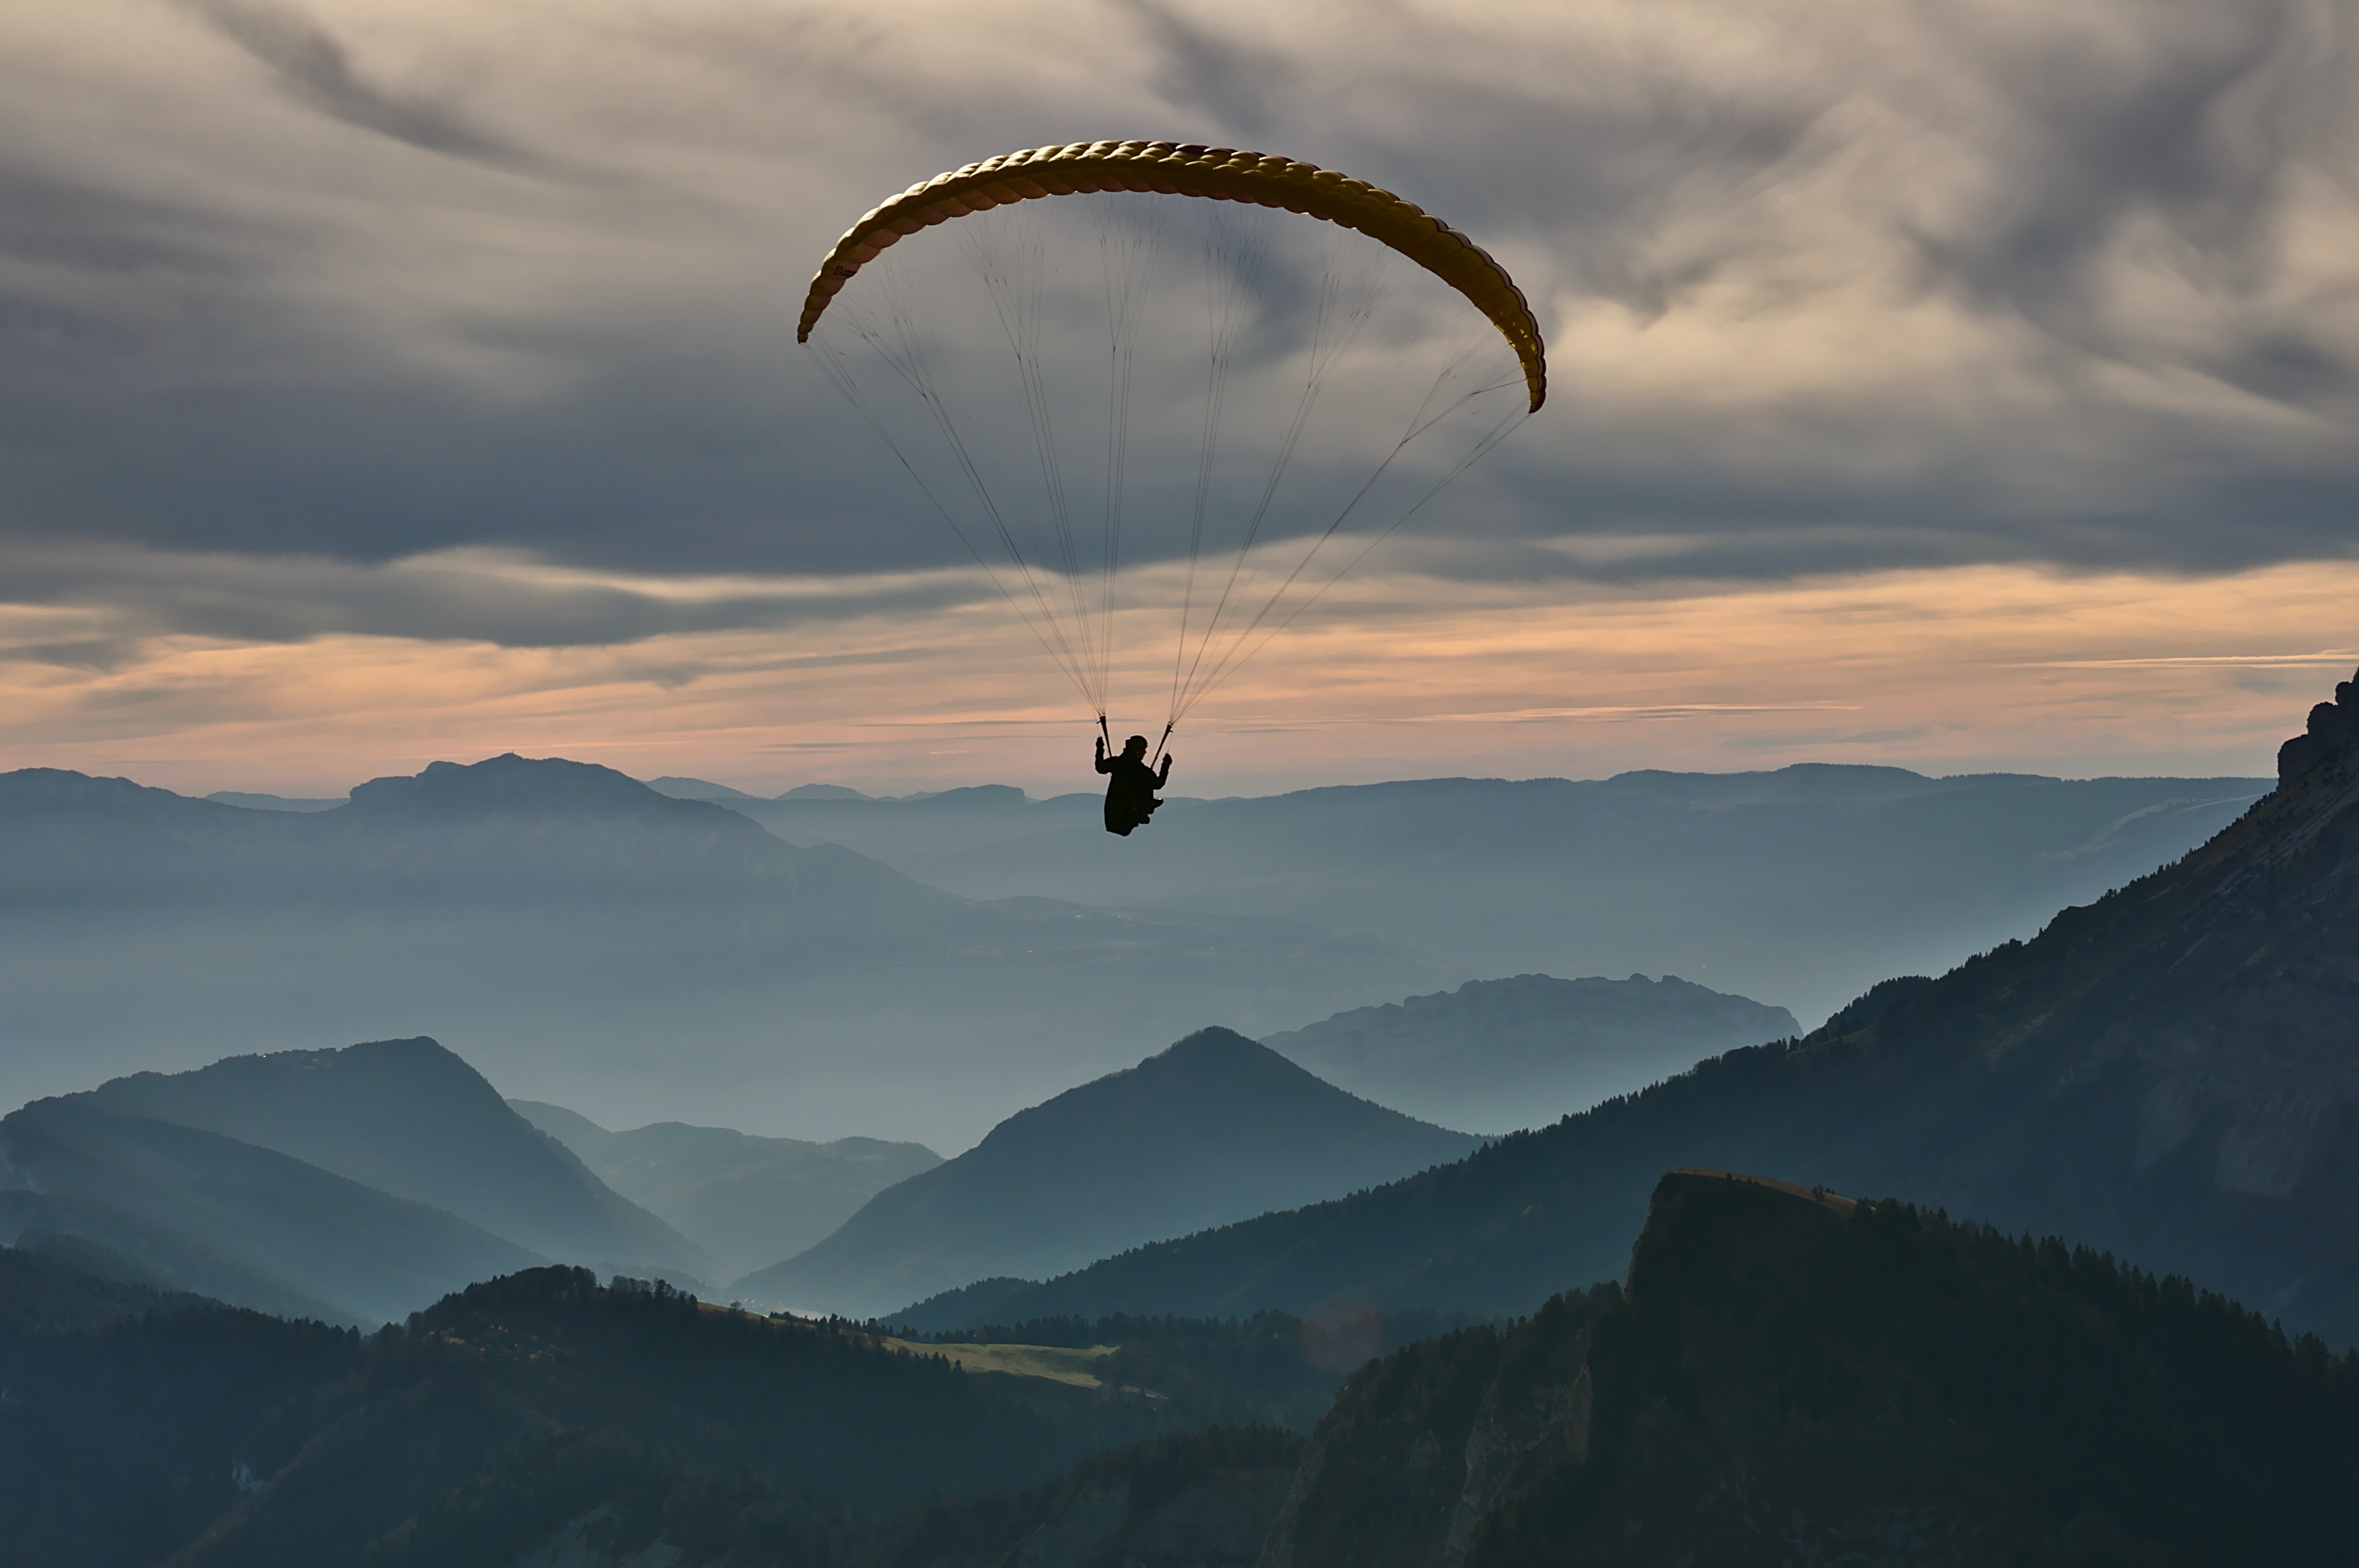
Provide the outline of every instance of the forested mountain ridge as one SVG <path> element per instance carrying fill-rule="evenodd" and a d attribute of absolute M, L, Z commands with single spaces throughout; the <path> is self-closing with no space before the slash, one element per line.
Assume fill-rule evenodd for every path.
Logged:
<path fill-rule="evenodd" d="M 1007 1119 L 967 1152 L 878 1193 L 836 1232 L 804 1253 L 737 1281 L 730 1293 L 779 1306 L 873 1316 L 985 1276 L 1050 1274 L 1141 1241 L 1382 1182 L 1467 1154 L 1480 1140 L 1430 1125 L 1347 1094 L 1235 1032 L 1213 1027 L 1187 1036 L 1134 1067 L 1092 1081 Z"/>
<path fill-rule="evenodd" d="M 845 1324 L 766 1320 L 655 1287 L 553 1267 L 475 1285 L 373 1336 L 132 1291 L 6 1250 L 0 1260 L 0 1568 L 265 1568 L 351 1562 L 378 1568 L 1519 1568 L 1579 1560 L 1655 1563 L 1862 1560 L 1983 1563 L 2341 1564 L 2359 1523 L 2359 1352 L 2339 1357 L 2183 1280 L 2143 1276 L 2093 1252 L 1758 1178 L 1685 1171 L 1660 1179 L 1624 1284 L 1559 1293 L 1527 1320 L 1444 1333 L 1377 1319 L 1038 1323 L 958 1354 L 1089 1345 L 1100 1387 L 972 1371 Z M 1202 1428 L 1256 1410 L 1299 1421 L 1307 1397 L 1327 1406 L 1308 1442 L 1283 1428 Z"/>
<path fill-rule="evenodd" d="M 477 1284 L 373 1336 L 117 1286 L 38 1256 L 0 1249 L 0 1568 L 271 1568 L 352 1563 L 384 1568 L 502 1568 L 532 1563 L 844 1564 L 846 1568 L 981 1568 L 1083 1496 L 1126 1487 L 1131 1533 L 1190 1528 L 1191 1486 L 1245 1489 L 1215 1516 L 1259 1539 L 1300 1442 L 1286 1432 L 1204 1433 L 1226 1411 L 1276 1406 L 1312 1422 L 1345 1373 L 1311 1365 L 1291 1323 L 1096 1325 L 1120 1333 L 1120 1376 L 1155 1390 L 962 1372 L 928 1349 L 901 1350 L 853 1325 L 763 1319 L 640 1281 L 601 1286 L 584 1271 L 549 1267 Z"/>
<path fill-rule="evenodd" d="M 95 1257 L 89 1244 L 37 1231 L 34 1236 L 0 1249 L 0 1323 L 15 1332 L 36 1336 L 96 1328 L 129 1316 L 193 1305 L 212 1305 L 203 1297 L 122 1278 L 124 1259 Z M 89 1266 L 94 1262 L 102 1269 L 116 1264 L 115 1273 L 100 1272 Z"/>
<path fill-rule="evenodd" d="M 2337 739 L 2233 825 L 2182 860 L 1928 982 L 1895 985 L 1806 1040 L 1731 1052 L 1664 1084 L 1375 1192 L 1139 1249 L 993 1306 L 998 1314 L 1297 1310 L 1347 1294 L 1400 1305 L 1526 1312 L 1567 1282 L 1618 1275 L 1658 1172 L 1685 1166 L 1771 1169 L 1849 1192 L 1897 1192 L 2009 1228 L 2069 1234 L 2147 1268 L 2188 1274 L 2344 1345 L 2359 1339 L 2359 738 L 2331 716 L 2310 728 Z M 2329 716 L 2354 707 L 2347 683 Z"/>
<path fill-rule="evenodd" d="M 2036 1244 L 1889 1202 L 1870 1205 L 1756 1178 L 1684 1171 L 1658 1183 L 1626 1281 L 1554 1297 L 1529 1319 L 1411 1346 L 1357 1373 L 1315 1433 L 1259 1560 L 1264 1568 L 1517 1568 L 1575 1562 L 1650 1564 L 1826 1562 L 2326 1564 L 2344 1562 L 2359 1521 L 2359 1353 L 2334 1357 L 2313 1337 L 2292 1344 L 2260 1317 L 2177 1278 L 2158 1281 L 2052 1238 Z"/>
<path fill-rule="evenodd" d="M 1729 1048 L 1792 1036 L 1799 1028 L 1788 1010 L 1712 990 L 1672 976 L 1565 979 L 1545 975 L 1522 975 L 1342 1013 L 1302 1029 L 1267 1037 L 1262 1043 L 1344 1089 L 1437 1122 L 1494 1133 L 1542 1125 L 1617 1094 L 1632 1092 Z"/>
<path fill-rule="evenodd" d="M 471 1065 L 430 1038 L 365 1043 L 341 1049 L 232 1057 L 184 1074 L 136 1074 L 65 1098 L 118 1115 L 195 1127 L 277 1152 L 381 1191 L 446 1210 L 549 1260 L 702 1278 L 717 1271 L 715 1262 L 662 1221 L 613 1192 L 571 1152 L 516 1114 Z"/>

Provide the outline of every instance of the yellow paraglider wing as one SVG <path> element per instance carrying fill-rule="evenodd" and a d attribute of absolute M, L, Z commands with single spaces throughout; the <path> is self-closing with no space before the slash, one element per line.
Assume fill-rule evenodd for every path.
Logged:
<path fill-rule="evenodd" d="M 1522 292 L 1497 262 L 1464 234 L 1409 202 L 1372 185 L 1310 164 L 1256 152 L 1161 142 L 1082 143 L 1031 149 L 973 164 L 914 186 L 861 218 L 831 250 L 811 283 L 799 323 L 798 341 L 806 341 L 832 299 L 867 262 L 908 234 L 973 212 L 1051 195 L 1104 191 L 1147 192 L 1238 201 L 1284 209 L 1349 228 L 1386 244 L 1456 288 L 1496 326 L 1520 359 L 1533 412 L 1546 396 L 1545 349 L 1538 325 Z"/>

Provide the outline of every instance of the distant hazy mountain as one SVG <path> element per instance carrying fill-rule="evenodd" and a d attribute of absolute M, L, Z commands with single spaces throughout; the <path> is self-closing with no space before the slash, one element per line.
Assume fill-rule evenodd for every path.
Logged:
<path fill-rule="evenodd" d="M 1186 914 L 1129 915 L 1031 899 L 980 904 L 929 888 L 841 848 L 796 849 L 713 802 L 671 799 L 604 767 L 506 757 L 361 784 L 348 806 L 312 814 L 247 810 L 49 769 L 0 774 L 0 1099 L 80 1089 L 98 1076 L 341 1040 L 434 1035 L 510 1088 L 538 1098 L 727 1125 L 751 1098 L 790 1107 L 798 1125 L 862 1129 L 964 1146 L 1001 1117 L 1219 1015 L 1264 1032 L 1459 978 L 1371 939 L 1339 939 L 1297 924 Z"/>
<path fill-rule="evenodd" d="M 820 1143 L 668 1122 L 616 1133 L 559 1106 L 512 1098 L 509 1108 L 565 1145 L 618 1193 L 647 1207 L 722 1261 L 723 1280 L 804 1249 L 827 1236 L 879 1190 L 940 1163 L 940 1156 L 921 1145 L 856 1137 Z"/>
<path fill-rule="evenodd" d="M 956 791 L 923 803 L 772 803 L 743 809 L 792 843 L 839 842 L 935 885 L 974 898 L 1035 895 L 1100 903 L 1293 918 L 1340 933 L 1365 932 L 1474 975 L 1666 973 L 1789 1008 L 1808 1024 L 1889 974 L 1938 972 L 1999 941 L 2030 935 L 2052 910 L 2099 896 L 2202 843 L 2268 786 L 2264 779 L 2103 779 L 2078 782 L 2003 773 L 1934 779 L 1894 768 L 1804 764 L 1763 773 L 1628 773 L 1604 781 L 1433 779 L 1192 803 L 1158 816 L 1153 830 L 1117 840 L 1100 830 L 1093 794 L 1027 803 L 1017 792 Z"/>
<path fill-rule="evenodd" d="M 830 1238 L 802 1254 L 737 1281 L 732 1294 L 797 1308 L 872 1315 L 991 1275 L 1049 1275 L 1140 1243 L 1351 1190 L 1464 1156 L 1480 1140 L 1416 1120 L 1342 1092 L 1245 1037 L 1217 1027 L 1192 1034 L 1130 1069 L 1088 1083 L 1007 1119 L 968 1152 L 881 1192 Z"/>
<path fill-rule="evenodd" d="M 875 798 L 835 785 L 805 785 L 768 801 L 729 801 L 727 806 L 798 845 L 839 844 L 901 869 L 928 866 L 968 850 L 1056 831 L 1093 828 L 1103 834 L 1103 792 L 1070 794 L 1038 802 L 1012 785 L 975 785 L 902 797 Z M 1103 884 L 1081 903 L 1110 903 Z M 1196 803 L 1175 800 L 1169 803 L 1176 811 Z"/>
<path fill-rule="evenodd" d="M 2009 1229 L 2062 1233 L 2153 1270 L 2180 1272 L 2345 1345 L 2359 1338 L 2359 1093 L 2352 1070 L 2359 1051 L 2359 698 L 2346 683 L 2293 759 L 2303 768 L 2200 850 L 2087 906 L 2063 910 L 2032 942 L 2006 944 L 1935 980 L 1886 985 L 1791 1050 L 1775 1045 L 1732 1052 L 1680 1078 L 1378 1191 L 1154 1247 L 995 1304 L 1002 1320 L 1056 1313 L 1223 1313 L 1353 1296 L 1407 1305 L 1526 1311 L 1564 1284 L 1618 1274 L 1658 1172 L 1686 1165 L 1773 1171 L 1854 1194 L 1899 1194 Z"/>
<path fill-rule="evenodd" d="M 217 791 L 204 797 L 207 801 L 251 809 L 306 812 L 330 810 L 347 804 L 347 797 L 319 798 L 286 797 L 268 794 L 232 791 Z"/>
<path fill-rule="evenodd" d="M 442 1210 L 393 1196 L 284 1154 L 191 1127 L 108 1113 L 82 1098 L 34 1102 L 0 1120 L 0 1240 L 13 1240 L 26 1228 L 81 1238 L 136 1260 L 161 1284 L 267 1312 L 369 1325 L 397 1319 L 467 1282 L 541 1261 L 534 1254 Z"/>
<path fill-rule="evenodd" d="M 1552 1568 L 1561 1563 L 1672 1564 L 2342 1563 L 2359 1528 L 2359 1366 L 2335 1365 L 2314 1341 L 2296 1348 L 2262 1316 L 2178 1284 L 2167 1288 L 2051 1238 L 2038 1247 L 1930 1215 L 1710 1172 L 1665 1175 L 1631 1258 L 1627 1292 L 1614 1284 L 1559 1298 L 1526 1321 L 1406 1347 L 1354 1378 L 1321 1425 L 1257 1559 L 1262 1567 Z"/>
<path fill-rule="evenodd" d="M 693 778 L 667 775 L 646 781 L 648 787 L 668 797 L 694 800 L 721 801 L 756 801 L 763 798 L 723 784 Z"/>
<path fill-rule="evenodd" d="M 1545 1124 L 1616 1094 L 1631 1092 L 1730 1048 L 1799 1033 L 1792 1013 L 1669 977 L 1568 979 L 1526 975 L 1338 1014 L 1306 1029 L 1266 1037 L 1263 1043 L 1340 1087 L 1441 1124 L 1499 1132 Z"/>
<path fill-rule="evenodd" d="M 114 1114 L 199 1128 L 288 1155 L 386 1193 L 445 1209 L 542 1258 L 598 1268 L 701 1279 L 720 1271 L 716 1262 L 658 1218 L 610 1190 L 572 1153 L 511 1110 L 479 1073 L 430 1038 L 226 1059 L 198 1070 L 172 1075 L 144 1073 L 110 1081 L 92 1092 L 65 1098 Z"/>

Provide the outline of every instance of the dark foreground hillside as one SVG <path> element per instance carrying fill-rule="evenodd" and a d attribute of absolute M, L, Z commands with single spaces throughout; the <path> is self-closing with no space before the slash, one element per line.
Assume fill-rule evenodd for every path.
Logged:
<path fill-rule="evenodd" d="M 1529 1320 L 1450 1332 L 1361 1311 L 1319 1321 L 1070 1320 L 906 1347 L 852 1324 L 772 1321 L 556 1267 L 477 1285 L 377 1336 L 274 1318 L 95 1279 L 47 1254 L 0 1249 L 0 1563 L 9 1568 L 294 1568 L 326 1563 L 436 1568 L 1502 1568 L 1554 1563 L 2343 1563 L 2359 1521 L 2359 1354 L 2335 1357 L 2220 1298 L 2051 1241 L 2034 1245 L 1888 1201 L 1872 1206 L 1752 1178 L 1675 1172 L 1659 1187 L 1627 1282 L 1557 1295 Z"/>
<path fill-rule="evenodd" d="M 1279 1568 L 1806 1563 L 2277 1564 L 2347 1563 L 2359 1531 L 2359 1354 L 2334 1359 L 2314 1337 L 2292 1344 L 2260 1317 L 2177 1279 L 2158 1281 L 2052 1239 L 2037 1245 L 1891 1202 L 1871 1205 L 1717 1173 L 1674 1173 L 1660 1183 L 1627 1281 L 1558 1297 L 1511 1328 L 1468 1330 L 1407 1349 L 1357 1374 L 1317 1432 L 1260 1563 Z"/>
<path fill-rule="evenodd" d="M 44 1568 L 360 1563 L 440 1568 L 526 1563 L 545 1547 L 586 1568 L 662 1544 L 653 1562 L 763 1564 L 838 1560 L 899 1568 L 930 1539 L 1005 1530 L 1057 1504 L 1060 1476 L 1082 1458 L 1229 1422 L 1278 1421 L 1307 1430 L 1350 1368 L 1326 1337 L 1283 1318 L 1235 1325 L 1114 1324 L 1042 1325 L 1046 1337 L 1107 1350 L 1073 1380 L 962 1370 L 927 1346 L 901 1347 L 850 1325 L 774 1320 L 711 1306 L 661 1285 L 600 1287 L 585 1271 L 549 1267 L 476 1285 L 378 1335 L 280 1318 L 97 1277 L 75 1268 L 71 1244 L 53 1251 L 0 1248 L 0 1565 Z M 1298 1439 L 1273 1426 L 1233 1447 L 1152 1447 L 1111 1464 L 1115 1478 L 1138 1470 L 1142 1509 L 1177 1456 L 1226 1472 L 1290 1460 Z M 1252 1483 L 1254 1540 L 1275 1509 L 1285 1468 Z M 912 1501 L 928 1496 L 999 1498 L 942 1513 Z M 1006 1355 L 997 1347 L 958 1346 L 950 1354 Z"/>

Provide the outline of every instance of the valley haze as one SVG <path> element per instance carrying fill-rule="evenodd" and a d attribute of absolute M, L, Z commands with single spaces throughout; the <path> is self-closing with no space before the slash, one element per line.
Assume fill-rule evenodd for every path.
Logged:
<path fill-rule="evenodd" d="M 2260 780 L 1929 778 L 1889 768 L 1807 767 L 1732 775 L 1637 773 L 1603 781 L 1432 781 L 1174 805 L 1147 835 L 1118 842 L 1093 827 L 1093 800 L 979 788 L 897 802 L 794 795 L 766 803 L 675 799 L 597 765 L 506 756 L 359 784 L 346 804 L 308 812 L 245 808 L 53 769 L 0 774 L 0 1024 L 18 1044 L 0 1071 L 11 1097 L 71 1092 L 97 1076 L 193 1066 L 224 1054 L 427 1033 L 461 1052 L 508 1092 L 625 1127 L 660 1119 L 809 1140 L 885 1136 L 956 1152 L 1005 1116 L 1213 1022 L 1261 1037 L 1495 976 L 1668 975 L 1788 1011 L 1807 1026 L 1889 973 L 1935 972 L 2187 850 L 2233 817 L 2265 786 Z"/>

